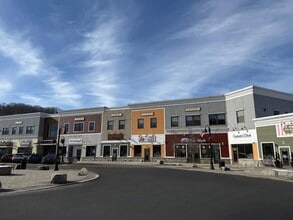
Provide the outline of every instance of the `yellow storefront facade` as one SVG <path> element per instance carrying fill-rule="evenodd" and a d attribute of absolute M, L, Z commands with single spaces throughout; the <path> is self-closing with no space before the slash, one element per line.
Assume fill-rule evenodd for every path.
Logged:
<path fill-rule="evenodd" d="M 154 109 L 147 109 L 133 110 L 131 114 L 132 121 L 131 122 L 131 138 L 132 142 L 130 148 L 130 153 L 131 157 L 136 158 L 140 158 L 145 161 L 149 161 L 158 160 L 165 157 L 165 135 L 164 130 L 165 126 L 164 117 L 164 108 L 156 108 Z"/>

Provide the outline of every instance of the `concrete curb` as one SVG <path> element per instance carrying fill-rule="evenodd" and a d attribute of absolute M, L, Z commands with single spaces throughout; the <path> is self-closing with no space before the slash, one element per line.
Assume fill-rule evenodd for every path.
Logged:
<path fill-rule="evenodd" d="M 193 167 L 175 166 L 159 166 L 162 168 L 178 169 L 182 170 L 191 171 L 202 172 L 218 174 L 223 175 L 234 175 L 246 177 L 251 178 L 258 178 L 272 180 L 281 181 L 291 183 L 293 183 L 292 177 L 288 178 L 285 176 L 280 176 L 280 177 L 273 175 L 273 170 L 266 170 L 266 172 L 264 175 L 264 171 L 259 171 L 256 173 L 250 170 L 244 169 L 246 168 L 240 169 L 232 169 L 228 171 L 218 170 L 220 169 L 211 170 L 207 168 L 201 167 Z"/>
<path fill-rule="evenodd" d="M 14 190 L 5 192 L 1 192 L 1 188 L 0 191 L 0 197 L 2 196 L 6 196 L 18 194 L 22 193 L 33 192 L 39 191 L 52 189 L 61 187 L 65 187 L 67 186 L 81 184 L 86 183 L 92 181 L 93 181 L 100 178 L 100 175 L 92 172 L 91 173 L 95 174 L 93 177 L 75 181 L 70 181 L 64 184 L 54 184 L 38 187 L 31 187 L 23 189 Z"/>

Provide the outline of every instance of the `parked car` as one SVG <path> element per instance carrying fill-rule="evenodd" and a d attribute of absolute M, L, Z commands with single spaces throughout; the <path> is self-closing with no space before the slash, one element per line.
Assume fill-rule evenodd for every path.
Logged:
<path fill-rule="evenodd" d="M 41 163 L 42 157 L 38 154 L 31 154 L 28 159 L 28 162 L 31 163 Z"/>
<path fill-rule="evenodd" d="M 0 161 L 3 162 L 12 162 L 12 156 L 14 155 L 10 154 L 5 154 L 1 156 Z"/>
<path fill-rule="evenodd" d="M 14 155 L 13 154 L 12 161 L 14 163 L 18 163 L 24 160 L 24 159 L 27 160 L 28 160 L 29 155 L 24 153 L 18 153 Z"/>
<path fill-rule="evenodd" d="M 46 164 L 54 164 L 56 161 L 56 155 L 54 154 L 47 154 L 47 155 L 43 157 L 41 163 Z"/>

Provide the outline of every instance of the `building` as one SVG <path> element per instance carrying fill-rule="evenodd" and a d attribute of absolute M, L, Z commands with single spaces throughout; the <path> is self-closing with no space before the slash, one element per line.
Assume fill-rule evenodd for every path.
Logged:
<path fill-rule="evenodd" d="M 58 120 L 60 136 L 61 149 L 63 149 L 60 155 L 63 155 L 70 160 L 81 160 L 87 158 L 95 159 L 101 151 L 102 121 L 102 117 L 105 107 L 97 108 L 81 109 L 62 111 L 58 113 Z"/>
<path fill-rule="evenodd" d="M 25 153 L 29 154 L 33 153 L 42 154 L 46 153 L 42 145 L 41 144 L 44 138 L 49 131 L 45 129 L 46 119 L 52 117 L 48 114 L 44 113 L 30 113 L 26 114 L 18 114 L 14 115 L 0 116 L 0 154 L 8 154 Z M 50 135 L 56 135 L 56 130 Z M 55 146 L 57 144 L 51 143 Z"/>
<path fill-rule="evenodd" d="M 290 166 L 293 159 L 293 112 L 288 114 L 284 114 L 278 115 L 259 118 L 253 120 L 255 124 L 257 134 L 259 158 L 262 160 L 265 165 L 273 165 L 274 159 L 279 158 L 282 162 L 284 166 Z"/>
<path fill-rule="evenodd" d="M 99 159 L 112 160 L 122 160 L 127 161 L 131 156 L 130 152 L 131 134 L 131 110 L 127 107 L 122 107 L 118 108 L 105 108 L 105 111 L 103 113 L 102 136 L 101 147 L 99 154 Z"/>
<path fill-rule="evenodd" d="M 271 117 L 281 115 L 290 115 L 293 111 L 293 95 L 255 86 L 250 86 L 245 88 L 216 96 L 164 101 L 128 104 L 127 106 L 110 108 L 106 107 L 81 109 L 61 111 L 56 114 L 35 113 L 4 116 L 0 116 L 0 154 L 21 152 L 42 154 L 56 153 L 57 140 L 60 140 L 59 144 L 61 157 L 79 160 L 161 161 L 210 163 L 212 161 L 217 163 L 221 160 L 231 163 L 238 163 L 244 165 L 258 165 L 268 156 L 267 149 L 271 153 L 285 155 L 285 150 L 291 159 L 291 148 L 284 145 L 277 149 L 275 145 L 280 146 L 279 140 L 267 141 L 273 143 L 273 150 L 269 147 L 262 146 L 266 141 L 259 142 L 265 134 L 255 128 L 264 117 Z"/>
<path fill-rule="evenodd" d="M 165 119 L 166 123 L 166 158 L 170 160 L 181 161 L 191 161 L 207 163 L 210 161 L 211 155 L 214 159 L 214 163 L 220 160 L 224 160 L 229 158 L 228 143 L 227 132 L 228 130 L 226 122 L 226 109 L 224 96 L 214 96 L 212 97 L 208 97 L 180 100 L 167 102 L 164 104 L 166 115 Z M 210 129 L 211 133 L 203 132 Z M 211 147 L 212 147 L 214 156 L 211 153 Z"/>
<path fill-rule="evenodd" d="M 130 108 L 132 109 L 131 116 L 132 121 L 131 125 L 131 138 L 132 142 L 131 149 L 131 157 L 138 159 L 142 159 L 146 161 L 156 160 L 154 159 L 160 160 L 165 157 L 165 129 L 164 116 L 165 112 L 164 108 L 160 107 L 159 108 L 155 107 L 143 108 L 144 104 L 142 105 L 136 104 L 138 105 L 131 105 Z"/>
<path fill-rule="evenodd" d="M 253 119 L 268 116 L 283 114 L 293 112 L 293 95 L 260 87 L 251 86 L 225 94 L 225 98 L 227 113 L 227 123 L 229 130 L 228 134 L 229 138 L 230 152 L 232 163 L 239 163 L 244 165 L 249 164 L 259 164 L 261 159 L 258 144 L 257 136 L 255 126 Z"/>

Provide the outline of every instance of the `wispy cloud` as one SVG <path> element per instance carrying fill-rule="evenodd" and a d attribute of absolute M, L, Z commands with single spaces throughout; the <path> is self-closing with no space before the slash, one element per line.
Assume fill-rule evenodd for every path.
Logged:
<path fill-rule="evenodd" d="M 36 76 L 40 74 L 42 71 L 43 64 L 39 54 L 39 51 L 35 48 L 33 48 L 30 42 L 24 38 L 23 38 L 17 34 L 13 33 L 9 33 L 0 28 L 0 52 L 2 56 L 12 59 L 15 63 L 19 65 L 20 69 L 19 74 L 26 75 L 32 75 Z"/>
<path fill-rule="evenodd" d="M 96 19 L 98 20 L 92 31 L 87 32 L 82 34 L 83 40 L 75 49 L 79 52 L 87 57 L 87 59 L 81 62 L 79 66 L 86 74 L 82 79 L 84 85 L 86 85 L 87 91 L 86 93 L 90 96 L 94 96 L 96 99 L 95 103 L 98 105 L 103 105 L 112 106 L 117 104 L 116 99 L 120 99 L 117 96 L 116 91 L 119 91 L 119 63 L 124 52 L 124 48 L 121 31 L 123 26 L 123 18 L 119 17 L 112 12 L 107 15 L 107 19 Z"/>
<path fill-rule="evenodd" d="M 249 73 L 247 73 L 246 83 L 262 83 L 266 80 L 265 71 L 266 66 L 256 62 L 262 60 L 270 64 L 274 72 L 286 74 L 288 70 L 283 70 L 284 63 L 278 68 L 274 68 L 274 63 L 269 57 L 274 58 L 274 54 L 269 54 L 273 49 L 277 49 L 280 45 L 284 45 L 292 40 L 288 36 L 292 37 L 293 33 L 288 27 L 291 19 L 293 19 L 292 8 L 292 2 L 283 1 L 259 5 L 257 3 L 245 6 L 235 3 L 234 7 L 217 7 L 217 4 L 213 4 L 207 3 L 204 8 L 213 7 L 204 11 L 202 20 L 197 20 L 188 27 L 170 36 L 168 41 L 181 44 L 185 46 L 178 47 L 171 53 L 161 55 L 161 57 L 169 57 L 168 63 L 162 62 L 160 58 L 159 63 L 161 63 L 161 72 L 170 73 L 167 82 L 159 83 L 154 87 L 155 91 L 168 91 L 172 90 L 176 91 L 175 96 L 181 97 L 185 94 L 195 94 L 198 90 L 199 94 L 204 87 L 213 90 L 211 86 L 205 86 L 209 83 L 220 80 L 230 81 L 238 78 L 243 80 L 243 77 L 239 77 L 240 69 L 249 68 L 254 71 L 254 78 L 259 75 L 258 81 L 252 81 Z M 162 98 L 167 98 L 168 92 L 162 93 Z M 181 79 L 176 75 L 184 75 Z M 240 68 L 235 72 L 230 70 Z M 289 64 L 291 69 L 293 64 Z"/>
<path fill-rule="evenodd" d="M 63 105 L 65 100 L 71 106 L 80 106 L 79 99 L 80 99 L 80 95 L 76 93 L 72 87 L 70 82 L 67 82 L 61 79 L 61 71 L 57 67 L 51 66 L 46 62 L 46 58 L 42 56 L 41 50 L 36 47 L 33 47 L 29 39 L 27 39 L 23 33 L 9 32 L 0 28 L 0 54 L 14 62 L 19 67 L 17 72 L 13 72 L 16 78 L 18 75 L 18 80 L 24 80 L 28 77 L 34 77 L 40 80 L 39 84 L 40 88 L 34 88 L 31 94 L 21 95 L 21 92 L 16 92 L 12 91 L 12 83 L 7 81 L 5 84 L 6 91 L 10 90 L 10 92 L 16 94 L 16 93 L 20 94 L 17 99 L 22 102 L 31 102 L 35 104 L 54 105 L 58 104 Z M 5 90 L 1 90 L 3 94 Z M 14 84 L 15 84 L 19 81 L 15 81 Z"/>

